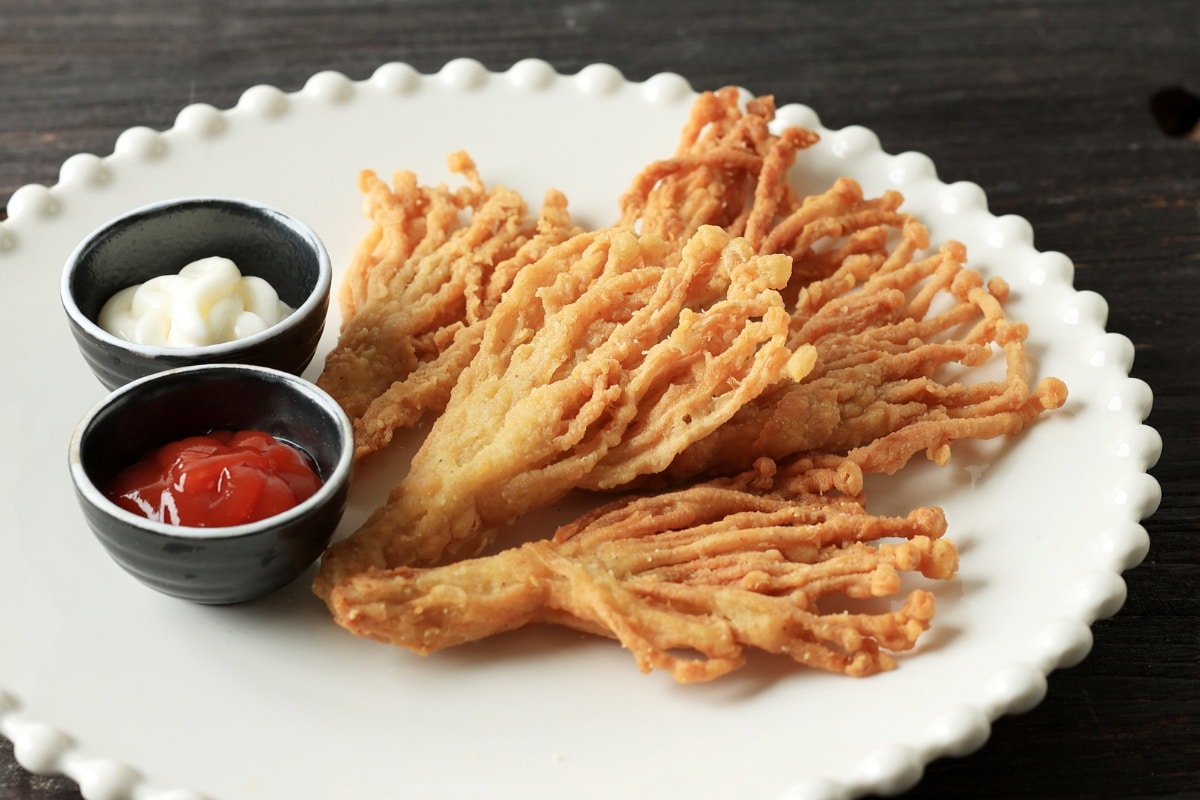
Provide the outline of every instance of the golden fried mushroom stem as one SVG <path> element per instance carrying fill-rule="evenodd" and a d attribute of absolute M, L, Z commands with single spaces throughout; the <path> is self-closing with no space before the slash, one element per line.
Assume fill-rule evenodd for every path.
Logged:
<path fill-rule="evenodd" d="M 922 588 L 909 591 L 899 608 L 870 614 L 822 610 L 822 600 L 893 597 L 901 591 L 900 572 L 915 572 L 939 581 L 954 576 L 957 566 L 956 548 L 942 537 L 947 524 L 939 508 L 921 508 L 904 517 L 871 517 L 855 499 L 795 494 L 794 475 L 761 461 L 752 474 L 657 495 L 622 499 L 601 508 L 560 529 L 550 541 L 533 542 L 494 555 L 427 569 L 367 570 L 334 587 L 329 601 L 336 621 L 354 633 L 425 654 L 534 623 L 552 623 L 614 638 L 631 652 L 642 672 L 661 668 L 683 683 L 709 680 L 744 665 L 747 648 L 785 655 L 804 665 L 859 677 L 894 667 L 894 653 L 911 649 L 933 619 L 934 596 Z"/>
<path fill-rule="evenodd" d="M 389 499 L 355 534 L 327 551 L 316 586 L 318 593 L 357 570 L 421 564 L 473 555 L 489 542 L 496 529 L 579 488 L 610 488 L 663 468 L 690 443 L 716 429 L 767 387 L 801 379 L 812 366 L 813 350 L 787 348 L 788 317 L 776 288 L 786 284 L 788 258 L 755 256 L 746 243 L 706 226 L 689 242 L 678 265 L 661 267 L 661 241 L 618 228 L 576 236 L 522 270 L 487 322 L 478 354 L 460 377 L 448 403 Z"/>

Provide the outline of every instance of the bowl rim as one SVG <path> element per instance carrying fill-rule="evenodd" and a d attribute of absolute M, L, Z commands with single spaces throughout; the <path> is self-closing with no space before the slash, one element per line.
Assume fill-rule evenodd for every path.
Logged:
<path fill-rule="evenodd" d="M 324 242 L 309 224 L 297 217 L 275 206 L 246 198 L 216 195 L 190 195 L 154 202 L 129 210 L 98 225 L 78 242 L 65 261 L 60 279 L 60 300 L 70 320 L 90 337 L 102 342 L 145 357 L 193 359 L 234 355 L 297 327 L 327 304 L 332 285 L 332 262 Z M 283 319 L 249 336 L 215 344 L 184 346 L 149 345 L 132 342 L 108 332 L 83 312 L 71 290 L 71 281 L 83 252 L 104 233 L 130 218 L 150 215 L 181 206 L 213 204 L 217 203 L 240 206 L 275 215 L 309 241 L 317 254 L 318 276 L 316 284 L 305 300 Z"/>
<path fill-rule="evenodd" d="M 92 406 L 78 422 L 72 434 L 68 450 L 69 469 L 76 488 L 92 506 L 105 514 L 148 533 L 170 538 L 193 540 L 218 540 L 244 538 L 269 531 L 303 517 L 330 500 L 351 482 L 354 465 L 354 437 L 352 424 L 344 410 L 330 395 L 310 381 L 282 370 L 255 365 L 218 363 L 177 367 L 148 375 L 118 387 Z M 229 372 L 259 380 L 285 384 L 288 390 L 302 393 L 328 414 L 341 433 L 342 445 L 334 467 L 315 493 L 290 509 L 257 521 L 237 525 L 207 527 L 178 525 L 156 521 L 124 509 L 112 502 L 90 478 L 83 464 L 82 442 L 85 434 L 104 411 L 114 402 L 127 395 L 141 391 L 146 385 L 176 379 L 182 374 L 195 372 Z"/>

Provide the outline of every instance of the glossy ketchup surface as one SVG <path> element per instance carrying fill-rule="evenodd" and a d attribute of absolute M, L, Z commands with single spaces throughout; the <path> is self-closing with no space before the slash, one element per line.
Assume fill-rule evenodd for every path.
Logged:
<path fill-rule="evenodd" d="M 120 472 L 105 489 L 106 496 L 121 507 L 154 520 L 188 527 L 224 527 L 257 521 L 288 510 L 314 494 L 322 483 L 310 459 L 300 451 L 262 431 L 243 431 L 215 431 L 206 435 L 189 437 L 152 450 L 139 461 Z"/>

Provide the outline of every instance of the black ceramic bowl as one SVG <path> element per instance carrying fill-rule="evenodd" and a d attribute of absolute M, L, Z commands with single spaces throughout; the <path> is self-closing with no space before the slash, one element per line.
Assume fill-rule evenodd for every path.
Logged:
<path fill-rule="evenodd" d="M 81 420 L 70 443 L 69 464 L 77 495 L 89 526 L 115 562 L 143 583 L 166 594 L 206 604 L 230 604 L 257 598 L 285 585 L 305 571 L 323 552 L 343 515 L 352 473 L 354 439 L 349 419 L 334 400 L 316 386 L 288 373 L 249 365 L 216 365 L 177 368 L 134 381 L 114 391 Z M 303 450 L 313 460 L 324 483 L 315 495 L 289 510 L 258 522 L 221 528 L 185 527 L 150 520 L 119 507 L 103 495 L 103 488 L 120 471 L 156 447 L 189 436 L 236 429 L 260 429 Z"/>
<path fill-rule="evenodd" d="M 300 375 L 311 361 L 325 325 L 331 282 L 330 256 L 319 238 L 305 223 L 274 208 L 246 200 L 202 197 L 173 200 L 140 208 L 104 224 L 77 246 L 64 267 L 60 294 L 72 332 L 87 363 L 108 389 L 165 369 L 205 363 L 252 363 Z M 114 293 L 160 275 L 177 273 L 187 264 L 212 255 L 232 259 L 244 275 L 258 276 L 270 283 L 282 300 L 295 311 L 264 331 L 232 342 L 192 347 L 169 347 L 134 344 L 104 330 L 97 321 L 101 308 Z"/>

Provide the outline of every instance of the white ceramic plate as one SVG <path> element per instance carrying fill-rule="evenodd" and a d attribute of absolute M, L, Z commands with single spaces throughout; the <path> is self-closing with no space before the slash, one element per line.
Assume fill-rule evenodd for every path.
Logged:
<path fill-rule="evenodd" d="M 1042 699 L 1048 671 L 1078 662 L 1091 648 L 1090 623 L 1119 609 L 1126 591 L 1119 573 L 1142 560 L 1148 541 L 1139 521 L 1154 511 L 1161 494 L 1146 471 L 1158 457 L 1161 441 L 1142 421 L 1151 409 L 1150 389 L 1128 376 L 1133 350 L 1127 339 L 1106 332 L 1103 298 L 1072 289 L 1073 265 L 1064 254 L 1036 252 L 1025 220 L 991 215 L 977 185 L 940 183 L 929 160 L 918 153 L 888 155 L 865 128 L 826 130 L 808 107 L 781 108 L 779 121 L 818 129 L 823 141 L 798 159 L 801 188 L 822 189 L 840 174 L 855 176 L 870 194 L 898 187 L 938 241 L 954 236 L 968 244 L 973 266 L 1012 283 L 1011 315 L 1030 322 L 1033 367 L 1067 381 L 1071 400 L 1018 439 L 996 445 L 961 444 L 945 469 L 919 464 L 873 486 L 875 510 L 886 512 L 932 503 L 945 506 L 962 559 L 960 578 L 938 588 L 939 614 L 931 631 L 894 672 L 860 680 L 797 669 L 787 660 L 764 657 L 712 684 L 679 687 L 665 674 L 642 675 L 616 644 L 554 629 L 527 630 L 426 658 L 349 636 L 332 624 L 303 581 L 262 602 L 231 608 L 200 607 L 155 594 L 120 572 L 89 534 L 73 499 L 66 466 L 67 440 L 80 415 L 104 394 L 71 342 L 56 295 L 61 265 L 78 240 L 109 217 L 150 202 L 187 194 L 242 195 L 281 207 L 313 224 L 341 266 L 366 228 L 356 184 L 358 170 L 412 168 L 426 181 L 448 180 L 445 154 L 466 147 L 489 181 L 515 187 L 535 204 L 550 186 L 565 190 L 580 221 L 599 226 L 615 218 L 617 196 L 643 164 L 671 153 L 694 94 L 683 79 L 669 73 L 635 84 L 603 64 L 566 77 L 535 60 L 492 74 L 473 61 L 454 61 L 432 76 L 390 63 L 363 82 L 321 72 L 293 95 L 265 86 L 251 88 L 231 110 L 190 105 L 167 132 L 135 127 L 119 137 L 113 155 L 72 157 L 55 187 L 27 186 L 15 193 L 0 229 L 0 417 L 6 454 L 0 468 L 0 730 L 29 770 L 65 772 L 90 800 L 292 800 L 299 797 L 484 798 L 741 797 L 828 800 L 903 789 L 918 781 L 928 760 L 979 748 L 996 716 L 1029 708 Z M 361 473 L 344 528 L 355 526 L 390 481 L 379 467 Z"/>

